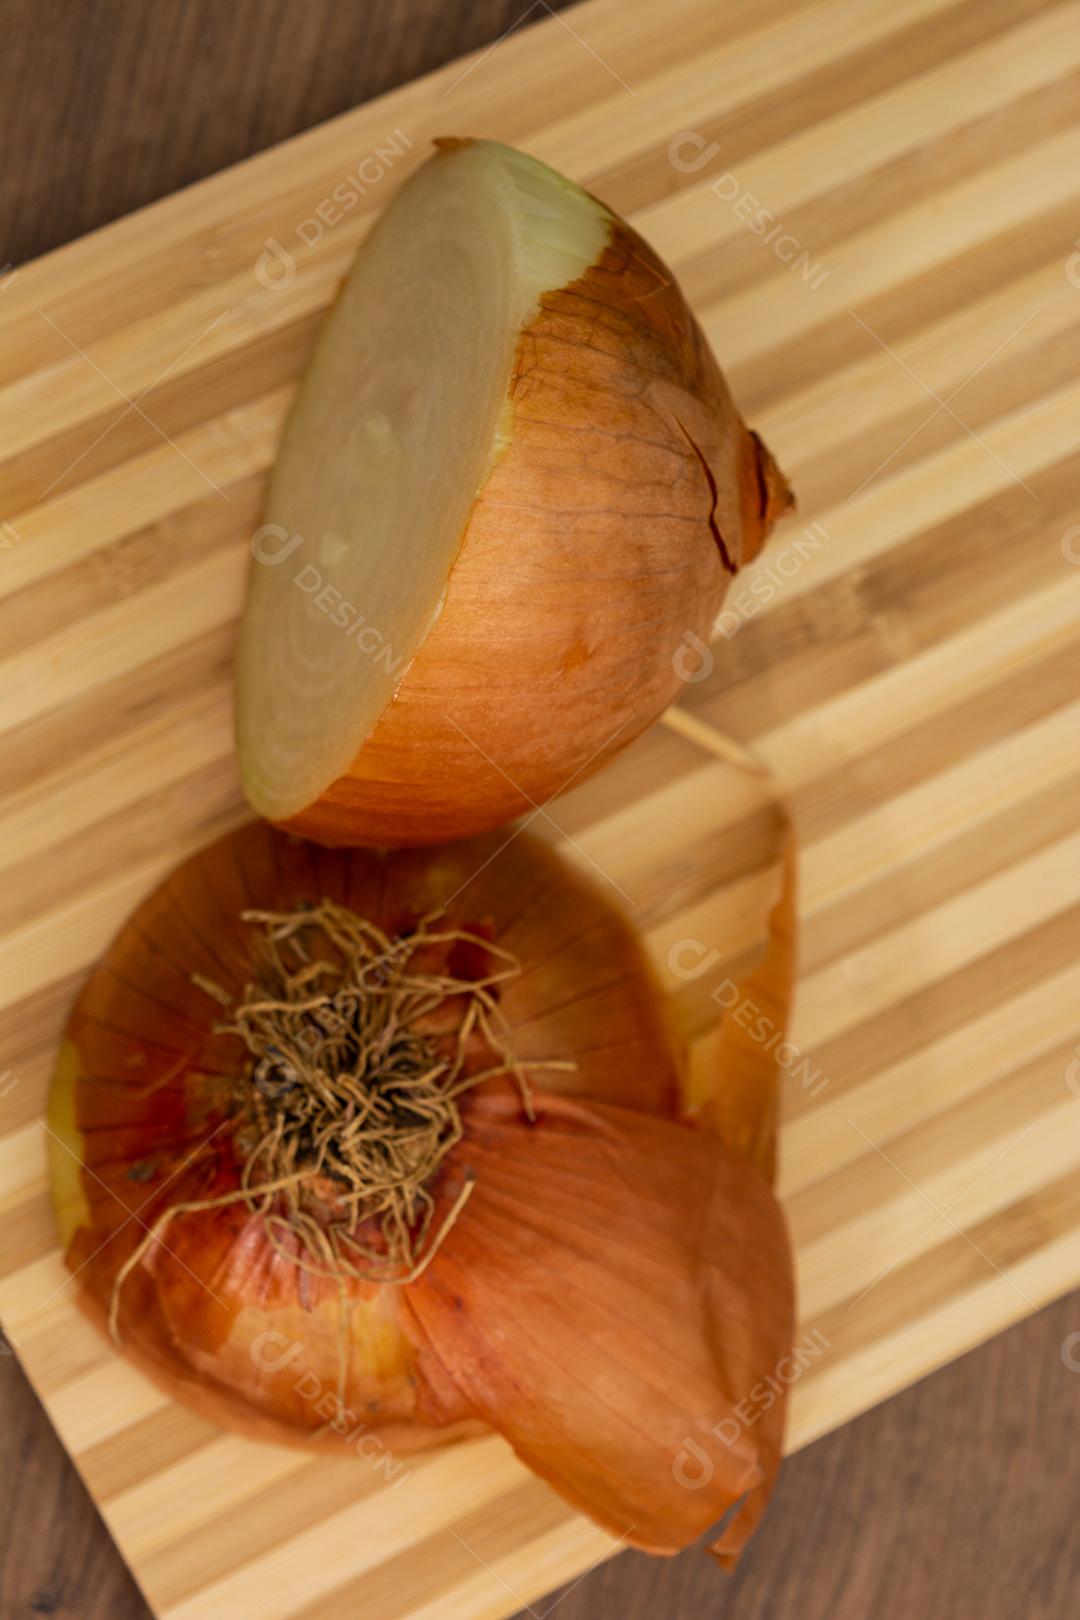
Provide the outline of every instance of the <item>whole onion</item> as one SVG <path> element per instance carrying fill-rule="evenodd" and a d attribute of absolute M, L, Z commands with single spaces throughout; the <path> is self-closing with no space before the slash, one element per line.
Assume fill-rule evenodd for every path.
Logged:
<path fill-rule="evenodd" d="M 527 835 L 398 852 L 324 850 L 257 823 L 228 836 L 182 865 L 128 920 L 73 1009 L 50 1100 L 54 1196 L 67 1258 L 89 1312 L 164 1387 L 222 1424 L 303 1445 L 346 1446 L 360 1430 L 403 1452 L 490 1428 L 503 1434 L 528 1465 L 615 1535 L 659 1553 L 683 1548 L 746 1496 L 719 1549 L 731 1558 L 760 1513 L 780 1460 L 783 1402 L 750 1427 L 731 1416 L 791 1346 L 792 1266 L 783 1219 L 769 1185 L 776 1073 L 760 1052 L 724 1036 L 717 1090 L 696 1121 L 684 1117 L 681 1050 L 634 932 L 598 891 Z M 777 912 L 772 943 L 752 993 L 784 1020 L 791 965 L 790 910 Z"/>

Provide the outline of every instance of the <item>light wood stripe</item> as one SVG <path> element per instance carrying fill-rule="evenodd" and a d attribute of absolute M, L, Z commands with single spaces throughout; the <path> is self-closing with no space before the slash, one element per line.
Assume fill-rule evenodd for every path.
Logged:
<path fill-rule="evenodd" d="M 1080 899 L 1080 837 L 1078 833 L 906 925 L 866 945 L 804 981 L 805 991 L 794 1025 L 795 1038 L 808 1047 L 825 1041 L 857 1019 L 863 1019 L 987 952 L 997 944 L 1062 911 Z"/>
<path fill-rule="evenodd" d="M 417 1538 L 441 1529 L 451 1514 L 455 1517 L 485 1504 L 501 1490 L 510 1488 L 520 1478 L 521 1468 L 504 1442 L 494 1439 L 451 1453 L 438 1454 L 407 1481 L 408 1508 L 392 1487 L 348 1506 L 299 1535 L 290 1538 L 260 1560 L 259 1612 L 269 1620 L 284 1620 L 303 1601 L 311 1602 L 349 1577 L 409 1548 Z M 229 1612 L 250 1599 L 250 1574 L 246 1567 L 169 1610 L 180 1620 L 196 1620 L 208 1614 Z"/>
<path fill-rule="evenodd" d="M 970 1327 L 974 1317 L 988 1325 L 988 1335 L 1004 1330 L 1039 1306 L 1080 1284 L 1080 1229 L 1076 1224 L 1012 1267 L 1009 1282 L 984 1267 L 985 1280 L 947 1298 L 925 1313 L 918 1310 L 916 1300 L 905 1300 L 889 1336 L 824 1366 L 819 1376 L 808 1377 L 793 1391 L 793 1425 L 801 1443 L 808 1443 L 834 1426 L 833 1414 L 838 1408 L 845 1422 L 897 1391 L 901 1382 L 897 1376 L 897 1361 L 903 1363 L 905 1383 L 931 1372 L 979 1342 Z M 963 1238 L 955 1239 L 958 1250 L 967 1249 Z"/>
<path fill-rule="evenodd" d="M 176 449 L 159 441 L 153 449 L 70 491 L 65 487 L 25 513 L 13 512 L 9 515 L 22 540 L 7 556 L 0 582 L 0 600 L 82 562 L 92 552 L 173 517 L 215 493 L 202 476 L 192 468 L 188 479 L 176 464 Z M 225 488 L 267 468 L 292 388 L 272 392 L 248 406 L 215 418 L 179 437 L 180 448 L 209 477 Z"/>
<path fill-rule="evenodd" d="M 589 173 L 622 167 L 628 154 L 660 142 L 666 146 L 673 133 L 696 129 L 716 116 L 717 110 L 740 107 L 822 67 L 835 65 L 838 38 L 847 56 L 868 45 L 886 49 L 888 37 L 912 23 L 938 15 L 942 8 L 931 0 L 907 0 L 889 8 L 869 8 L 855 0 L 828 0 L 824 3 L 793 9 L 729 44 L 685 59 L 667 72 L 654 74 L 636 92 L 633 101 L 613 95 L 609 118 L 597 119 L 591 110 L 582 111 L 545 131 L 545 160 L 564 167 L 584 165 Z M 694 156 L 693 146 L 686 146 L 686 159 Z"/>
<path fill-rule="evenodd" d="M 1060 254 L 1034 271 L 988 292 L 986 296 L 920 330 L 915 338 L 892 345 L 910 370 L 907 374 L 895 356 L 866 337 L 868 356 L 797 392 L 788 394 L 761 416 L 767 430 L 778 437 L 797 437 L 800 455 L 807 466 L 860 426 L 842 408 L 857 393 L 864 407 L 863 422 L 888 423 L 914 405 L 930 410 L 935 398 L 962 387 L 986 363 L 999 343 L 1012 360 L 1077 325 L 1078 313 L 1074 290 L 1060 271 Z M 842 313 L 861 303 L 848 278 L 838 290 L 837 312 Z M 815 321 L 824 315 L 818 299 L 811 312 Z M 807 328 L 805 315 L 793 336 L 801 336 Z M 1080 158 L 1079 132 L 1070 144 Z M 994 346 L 987 350 L 987 333 L 997 334 Z M 1042 161 L 1053 155 L 1046 147 L 1038 149 Z M 745 324 L 741 331 L 761 330 L 758 325 Z M 1032 177 L 1041 178 L 1041 170 L 1035 167 Z M 823 294 L 828 284 L 824 282 L 816 291 Z M 850 244 L 844 243 L 845 264 Z M 1060 176 L 1060 166 L 1049 171 Z"/>
<path fill-rule="evenodd" d="M 1078 965 L 1080 575 L 1061 539 L 1074 527 L 1080 417 L 1080 294 L 1067 274 L 1077 190 L 1080 3 L 832 0 L 677 0 L 662 8 L 595 0 L 546 22 L 24 269 L 0 304 L 0 516 L 16 533 L 0 557 L 0 888 L 0 1311 L 31 1377 L 157 1613 L 180 1620 L 253 1612 L 286 1620 L 470 1620 L 508 1615 L 612 1549 L 492 1440 L 429 1456 L 396 1493 L 358 1465 L 239 1442 L 175 1407 L 118 1359 L 77 1311 L 53 1244 L 38 1114 L 70 994 L 125 912 L 185 853 L 244 815 L 231 754 L 230 656 L 252 529 L 281 422 L 318 318 L 364 231 L 434 133 L 473 131 L 519 142 L 627 208 L 684 280 L 730 376 L 798 488 L 802 508 L 728 599 L 750 592 L 738 635 L 715 640 L 713 670 L 647 738 L 547 810 L 537 829 L 627 904 L 651 951 L 702 1088 L 710 1075 L 722 986 L 752 956 L 776 882 L 781 790 L 801 830 L 803 970 L 785 1108 L 782 1185 L 797 1243 L 804 1322 L 829 1344 L 794 1386 L 790 1445 L 804 1444 L 1080 1281 L 1080 1102 L 1066 1081 L 1080 1041 Z M 395 129 L 414 144 L 310 252 L 295 227 Z M 728 169 L 830 274 L 811 288 L 712 189 Z M 296 252 L 297 277 L 281 292 L 261 286 L 254 268 L 271 235 Z M 687 128 L 719 146 L 694 173 L 671 166 L 669 141 Z M 814 537 L 793 573 L 775 571 L 806 530 Z M 145 407 L 174 446 L 126 404 L 147 388 Z"/>
<path fill-rule="evenodd" d="M 1059 5 L 1012 31 L 1005 41 L 993 40 L 875 100 L 872 119 L 862 106 L 850 109 L 739 167 L 742 185 L 781 216 L 824 187 L 862 177 L 915 146 L 958 129 L 962 125 L 1056 79 L 1080 63 L 1080 6 Z M 716 220 L 709 182 L 702 181 L 639 213 L 638 226 L 674 258 L 716 247 L 746 227 L 729 214 Z"/>
<path fill-rule="evenodd" d="M 1062 580 L 973 625 L 944 642 L 885 671 L 817 709 L 811 715 L 780 726 L 754 742 L 755 751 L 768 760 L 785 784 L 802 783 L 821 771 L 827 763 L 850 759 L 887 736 L 991 688 L 1005 673 L 1012 675 L 1057 647 L 1074 641 L 1080 621 L 1080 576 L 1062 571 Z"/>
<path fill-rule="evenodd" d="M 877 1142 L 889 1141 L 935 1111 L 978 1094 L 1022 1062 L 1080 1037 L 1080 968 L 1071 967 L 1018 996 L 1007 998 L 980 1017 L 919 1049 L 917 1053 L 888 1066 L 867 1081 L 837 1097 L 823 1096 L 818 1106 L 789 1122 L 786 1133 L 786 1154 L 782 1184 L 787 1197 L 866 1152 L 860 1130 Z"/>
<path fill-rule="evenodd" d="M 767 263 L 768 280 L 794 279 L 796 295 L 783 300 L 767 282 L 724 303 L 715 317 L 706 311 L 705 328 L 715 345 L 731 351 L 733 368 L 761 352 L 798 339 L 809 327 L 846 313 L 919 276 L 933 272 L 989 236 L 1021 227 L 1063 202 L 1074 201 L 1080 188 L 1080 129 L 1073 129 L 865 232 L 834 244 L 813 242 L 813 265 L 830 273 L 808 287 L 782 267 Z M 1006 339 L 1018 322 L 1017 310 L 1023 308 L 1023 289 L 1016 286 L 1005 299 L 987 299 L 988 309 L 964 310 L 952 323 L 977 351 L 969 356 L 962 351 L 950 368 L 959 383 L 987 358 L 986 338 L 999 307 L 1002 313 L 1001 341 Z M 1056 306 L 1045 313 L 1036 333 L 1075 323 L 1077 316 L 1069 285 L 1063 277 L 1051 284 Z M 926 391 L 875 354 L 876 370 L 897 390 L 906 387 L 918 404 L 926 397 Z M 872 378 L 841 373 L 828 379 L 831 396 L 856 384 L 873 411 Z M 800 401 L 787 401 L 787 410 L 799 413 L 800 449 L 807 459 L 824 446 L 800 413 Z M 921 333 L 928 371 L 941 370 L 953 359 Z M 1047 293 L 1050 278 L 1044 269 L 1031 278 L 1031 317 Z M 763 418 L 775 433 L 784 431 L 768 411 Z M 934 385 L 947 391 L 951 375 Z M 931 380 L 915 363 L 912 368 Z M 1027 331 L 1027 343 L 1037 334 Z"/>
<path fill-rule="evenodd" d="M 853 1296 L 851 1277 L 862 1274 L 870 1283 L 901 1256 L 916 1258 L 950 1233 L 949 1223 L 938 1218 L 936 1209 L 952 1209 L 956 1225 L 968 1225 L 984 1216 L 994 1215 L 1035 1191 L 1049 1179 L 1075 1172 L 1080 1152 L 1076 1130 L 1070 1130 L 1073 1100 L 1060 1084 L 1060 1067 L 1054 1077 L 1061 1104 L 1041 1116 L 1025 1138 L 1014 1124 L 979 1152 L 965 1155 L 940 1174 L 919 1179 L 919 1189 L 911 1188 L 889 1164 L 869 1158 L 863 1180 L 879 1179 L 899 1191 L 846 1226 L 831 1227 L 820 1239 L 801 1244 L 800 1286 L 804 1309 L 811 1317 Z M 991 1168 L 994 1172 L 980 1181 L 980 1175 Z M 860 1178 L 852 1175 L 845 1180 L 856 1184 Z"/>

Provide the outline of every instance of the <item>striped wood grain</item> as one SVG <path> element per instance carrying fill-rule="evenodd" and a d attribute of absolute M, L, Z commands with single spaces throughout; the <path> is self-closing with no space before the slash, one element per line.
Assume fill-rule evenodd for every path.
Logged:
<path fill-rule="evenodd" d="M 722 986 L 753 950 L 774 880 L 778 817 L 767 779 L 731 762 L 748 754 L 769 768 L 794 807 L 802 848 L 802 977 L 794 1037 L 806 1059 L 786 1087 L 782 1185 L 798 1248 L 803 1326 L 829 1342 L 795 1387 L 791 1445 L 802 1445 L 1080 1281 L 1080 695 L 1080 372 L 1080 5 L 1001 0 L 670 1 L 663 7 L 592 0 L 39 261 L 0 287 L 0 894 L 0 1313 L 37 1388 L 156 1613 L 177 1620 L 256 1613 L 268 1620 L 470 1620 L 507 1615 L 611 1550 L 491 1439 L 420 1460 L 397 1492 L 359 1462 L 310 1458 L 225 1436 L 166 1401 L 113 1355 L 74 1311 L 49 1224 L 39 1117 L 59 1028 L 80 980 L 125 912 L 178 858 L 242 817 L 230 735 L 229 666 L 247 550 L 280 423 L 321 313 L 372 218 L 437 133 L 486 134 L 526 146 L 627 211 L 679 273 L 744 407 L 796 484 L 801 507 L 728 604 L 743 621 L 673 714 L 607 771 L 552 805 L 536 826 L 612 884 L 647 937 L 704 1085 Z M 310 249 L 296 229 L 359 163 L 401 132 L 412 146 Z M 723 197 L 735 188 L 772 212 L 806 260 L 784 264 Z M 255 273 L 270 237 L 294 255 L 294 278 L 267 288 Z M 673 971 L 690 939 L 705 969 L 690 980 Z"/>

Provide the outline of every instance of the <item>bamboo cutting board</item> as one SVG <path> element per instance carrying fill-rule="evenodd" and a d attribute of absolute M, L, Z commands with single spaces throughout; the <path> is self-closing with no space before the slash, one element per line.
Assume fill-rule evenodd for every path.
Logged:
<path fill-rule="evenodd" d="M 229 663 L 251 534 L 279 425 L 320 316 L 373 216 L 439 133 L 484 134 L 525 146 L 626 212 L 681 276 L 750 421 L 764 433 L 799 493 L 800 511 L 737 589 L 681 706 L 599 778 L 544 809 L 535 825 L 614 888 L 648 939 L 703 1078 L 726 985 L 752 952 L 775 880 L 779 817 L 767 779 L 733 764 L 729 738 L 767 764 L 794 807 L 802 850 L 802 981 L 785 1096 L 782 1185 L 799 1255 L 802 1330 L 817 1348 L 793 1390 L 792 1446 L 816 1437 L 1080 1282 L 1080 383 L 1080 5 L 887 0 L 669 0 L 665 6 L 591 0 L 0 280 L 0 1316 L 29 1374 L 156 1614 L 176 1620 L 258 1615 L 261 1620 L 472 1620 L 509 1615 L 611 1551 L 610 1540 L 571 1513 L 494 1438 L 419 1460 L 398 1490 L 356 1459 L 316 1459 L 227 1437 L 165 1400 L 98 1339 L 73 1307 L 47 1212 L 40 1113 L 61 1022 L 88 967 L 129 908 L 184 854 L 243 817 L 230 739 Z"/>

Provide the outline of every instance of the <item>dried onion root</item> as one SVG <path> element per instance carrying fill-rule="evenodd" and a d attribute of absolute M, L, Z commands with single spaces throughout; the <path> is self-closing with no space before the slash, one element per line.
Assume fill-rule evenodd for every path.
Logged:
<path fill-rule="evenodd" d="M 190 859 L 134 913 L 76 1003 L 52 1093 L 53 1191 L 67 1256 L 88 1311 L 169 1391 L 229 1427 L 301 1443 L 340 1444 L 355 1422 L 401 1452 L 490 1428 L 504 1434 L 527 1464 L 614 1534 L 658 1553 L 681 1549 L 741 1502 L 721 1550 L 729 1558 L 757 1516 L 779 1464 L 780 1416 L 727 1440 L 731 1413 L 791 1346 L 792 1268 L 783 1218 L 765 1177 L 734 1145 L 760 1104 L 748 1094 L 714 1135 L 682 1118 L 680 1054 L 641 948 L 624 920 L 593 887 L 524 835 L 418 851 L 326 851 L 254 824 Z M 686 1448 L 708 1458 L 708 1477 L 686 1486 Z"/>

